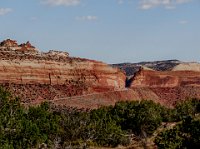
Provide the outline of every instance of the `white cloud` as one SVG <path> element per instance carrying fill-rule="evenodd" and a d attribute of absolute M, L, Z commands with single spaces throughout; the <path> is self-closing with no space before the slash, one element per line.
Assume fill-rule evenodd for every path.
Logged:
<path fill-rule="evenodd" d="M 193 0 L 140 0 L 140 8 L 146 10 L 157 7 L 161 6 L 167 9 L 173 9 L 178 5 L 190 2 Z"/>
<path fill-rule="evenodd" d="M 190 23 L 186 20 L 182 20 L 178 22 L 180 23 L 178 24 L 182 24 L 182 25 Z"/>
<path fill-rule="evenodd" d="M 53 6 L 75 6 L 79 4 L 80 4 L 80 0 L 45 0 L 41 1 L 45 4 L 47 4 Z"/>
<path fill-rule="evenodd" d="M 76 20 L 83 21 L 95 21 L 99 18 L 97 16 L 93 16 L 89 15 L 88 16 L 84 16 L 76 17 Z"/>
<path fill-rule="evenodd" d="M 11 8 L 0 8 L 0 16 L 6 15 L 7 14 L 13 11 L 12 10 Z"/>

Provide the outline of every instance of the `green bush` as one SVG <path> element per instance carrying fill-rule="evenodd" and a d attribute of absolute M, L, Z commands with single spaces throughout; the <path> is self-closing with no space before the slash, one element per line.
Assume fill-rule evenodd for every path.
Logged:
<path fill-rule="evenodd" d="M 158 149 L 179 149 L 183 148 L 183 145 L 184 139 L 181 132 L 180 133 L 180 129 L 178 126 L 173 129 L 167 130 L 163 132 L 162 132 L 157 136 L 155 140 L 155 144 L 157 145 Z"/>
<path fill-rule="evenodd" d="M 95 131 L 95 135 L 94 133 L 96 143 L 102 146 L 116 146 L 120 144 L 126 145 L 129 144 L 129 139 L 121 129 L 120 125 L 117 125 L 116 121 L 112 118 L 112 115 L 110 111 L 113 108 L 111 107 L 104 107 L 99 109 L 91 111 L 90 115 L 93 128 Z"/>
<path fill-rule="evenodd" d="M 133 134 L 143 139 L 152 135 L 163 122 L 179 122 L 179 124 L 172 129 L 163 131 L 156 136 L 155 143 L 158 148 L 174 149 L 177 148 L 200 148 L 200 122 L 198 115 L 200 112 L 200 101 L 195 99 L 188 100 L 178 104 L 174 109 L 169 109 L 162 106 L 151 101 L 146 100 L 126 102 L 119 102 L 114 105 L 116 106 L 104 107 L 89 111 L 82 111 L 75 109 L 71 109 L 57 110 L 47 103 L 44 103 L 38 106 L 26 108 L 21 105 L 19 99 L 13 97 L 6 91 L 0 87 L 0 148 L 5 149 L 17 149 L 38 148 L 45 144 L 49 148 L 86 148 L 91 145 L 94 146 L 101 146 L 114 147 L 120 144 L 123 145 L 128 145 L 130 142 L 129 134 Z"/>
<path fill-rule="evenodd" d="M 175 117 L 174 121 L 178 121 L 183 120 L 185 117 L 189 116 L 194 117 L 195 115 L 196 114 L 200 112 L 200 100 L 196 99 L 189 99 L 182 102 L 178 103 L 177 103 L 176 107 L 175 105 L 174 114 L 174 119 Z"/>
<path fill-rule="evenodd" d="M 21 107 L 20 102 L 18 98 L 12 98 L 9 93 L 4 90 L 0 87 L 0 147 L 3 148 L 29 148 L 38 147 L 43 143 L 48 144 L 46 145 L 51 145 L 59 132 L 59 116 L 54 115 L 54 114 L 47 109 L 47 103 L 45 103 L 37 107 L 32 107 L 28 109 L 25 109 L 22 105 Z"/>
<path fill-rule="evenodd" d="M 140 101 L 124 102 L 122 102 L 116 103 L 113 109 L 112 108 L 112 113 L 113 117 L 122 128 L 124 130 L 131 130 L 134 134 L 139 135 L 143 135 L 144 137 L 147 135 L 151 135 L 160 125 L 162 121 L 162 110 L 161 106 L 157 104 L 152 101 L 144 100 Z"/>
<path fill-rule="evenodd" d="M 156 139 L 154 141 L 158 148 L 161 149 L 165 148 L 168 149 L 180 149 L 184 148 L 191 149 L 195 149 L 200 148 L 200 120 L 195 120 L 195 119 L 188 116 L 189 117 L 185 117 L 185 118 L 181 124 L 179 124 L 172 129 L 171 129 L 164 131 L 157 135 Z"/>
<path fill-rule="evenodd" d="M 88 130 L 90 125 L 90 119 L 88 113 L 84 112 L 80 112 L 76 110 L 72 110 L 74 111 L 70 111 L 69 113 L 61 114 L 62 120 L 60 124 L 61 126 L 62 131 L 61 136 L 61 145 L 62 145 L 64 149 L 64 147 L 68 147 L 72 145 L 73 146 L 80 146 L 84 144 L 87 145 L 88 141 L 89 143 L 90 135 L 90 130 Z"/>

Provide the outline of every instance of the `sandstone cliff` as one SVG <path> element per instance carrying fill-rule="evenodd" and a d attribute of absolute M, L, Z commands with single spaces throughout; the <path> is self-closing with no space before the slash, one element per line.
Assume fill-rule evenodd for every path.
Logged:
<path fill-rule="evenodd" d="M 129 87 L 123 90 L 117 91 L 103 92 L 105 93 L 89 94 L 84 96 L 68 98 L 62 98 L 53 102 L 57 105 L 70 106 L 80 107 L 91 108 L 91 107 L 96 108 L 100 106 L 113 105 L 115 102 L 123 100 L 152 100 L 161 104 L 169 107 L 173 107 L 176 103 L 189 98 L 200 98 L 200 72 L 196 71 L 156 71 L 145 67 L 141 67 L 139 71 L 132 78 Z"/>
<path fill-rule="evenodd" d="M 156 71 L 152 70 L 140 69 L 135 75 L 132 79 L 130 86 L 133 90 L 137 90 L 140 89 L 142 90 L 149 89 L 152 95 L 153 92 L 157 97 L 153 97 L 159 102 L 163 104 L 168 106 L 172 106 L 176 104 L 176 102 L 187 99 L 188 98 L 200 98 L 200 72 L 198 71 L 191 71 L 186 70 L 176 71 Z"/>
<path fill-rule="evenodd" d="M 141 69 L 141 70 L 136 73 L 136 74 L 133 78 L 133 80 L 131 84 L 131 87 L 169 87 L 186 86 L 200 86 L 200 71 L 190 71 L 186 70 L 178 71 L 158 71 Z"/>
<path fill-rule="evenodd" d="M 1 43 L 0 52 L 0 84 L 7 88 L 14 94 L 21 97 L 23 101 L 38 100 L 52 100 L 56 98 L 74 96 L 92 93 L 119 90 L 125 88 L 125 80 L 126 78 L 123 72 L 104 63 L 96 61 L 78 58 L 69 57 L 69 55 L 65 52 L 52 51 L 45 53 L 41 53 L 36 50 L 34 50 L 38 52 L 33 52 L 35 47 L 31 46 L 29 42 L 25 44 L 18 45 L 15 41 L 10 40 L 6 40 Z M 19 50 L 22 46 L 25 51 Z"/>
<path fill-rule="evenodd" d="M 83 60 L 80 59 L 78 60 L 72 58 L 70 62 L 58 62 L 47 60 L 29 60 L 27 59 L 23 60 L 15 59 L 11 61 L 9 60 L 0 60 L 0 83 L 26 84 L 37 84 L 60 85 L 68 85 L 73 84 L 80 85 L 84 85 L 97 90 L 112 89 L 119 89 L 124 88 L 125 84 L 125 77 L 123 73 L 117 69 L 109 66 L 103 63 L 95 61 Z"/>
<path fill-rule="evenodd" d="M 96 108 L 100 106 L 112 105 L 116 102 L 122 100 L 141 100 L 145 99 L 153 100 L 167 106 L 172 106 L 176 104 L 176 102 L 190 98 L 200 98 L 200 64 L 196 63 L 183 63 L 176 60 L 168 61 L 146 62 L 134 64 L 123 64 L 118 66 L 122 69 L 129 73 L 126 78 L 125 73 L 119 69 L 106 64 L 102 62 L 80 58 L 69 57 L 69 53 L 65 52 L 52 50 L 45 53 L 38 50 L 28 42 L 20 45 L 15 41 L 9 39 L 0 43 L 0 85 L 6 88 L 14 95 L 20 97 L 24 104 L 38 104 L 44 101 L 52 101 L 55 105 L 63 107 L 68 106 L 83 108 Z"/>

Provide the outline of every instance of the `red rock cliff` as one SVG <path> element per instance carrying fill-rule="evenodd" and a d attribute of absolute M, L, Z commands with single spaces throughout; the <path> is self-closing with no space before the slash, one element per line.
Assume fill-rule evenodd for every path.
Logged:
<path fill-rule="evenodd" d="M 131 82 L 131 87 L 169 87 L 186 86 L 200 86 L 200 72 L 196 71 L 158 71 L 141 69 L 137 72 L 133 79 L 132 84 Z"/>
<path fill-rule="evenodd" d="M 80 83 L 84 84 L 90 88 L 97 89 L 120 89 L 125 87 L 125 76 L 122 72 L 115 68 L 113 68 L 103 63 L 95 61 L 83 60 L 77 60 L 72 58 L 70 63 L 68 62 L 57 62 L 49 60 L 32 60 L 24 59 L 26 60 L 15 59 L 11 61 L 9 60 L 0 60 L 0 83 L 28 84 L 38 84 L 61 85 L 69 85 L 75 83 Z"/>
<path fill-rule="evenodd" d="M 51 100 L 55 104 L 61 106 L 73 106 L 81 108 L 83 107 L 90 108 L 96 108 L 102 105 L 111 105 L 120 100 L 137 100 L 150 99 L 168 106 L 173 106 L 177 101 L 184 100 L 187 98 L 200 98 L 200 65 L 195 63 L 190 64 L 186 63 L 179 65 L 172 69 L 174 71 L 156 71 L 149 69 L 140 69 L 134 76 L 129 83 L 125 85 L 126 76 L 123 72 L 116 68 L 114 68 L 102 62 L 86 59 L 69 57 L 67 52 L 56 51 L 52 50 L 46 53 L 40 53 L 28 41 L 27 43 L 18 45 L 17 42 L 9 39 L 0 43 L 0 84 L 10 91 L 12 94 L 20 97 L 24 103 L 32 104 L 47 100 Z M 125 88 L 126 85 L 131 88 Z"/>
<path fill-rule="evenodd" d="M 146 99 L 151 99 L 159 102 L 164 105 L 168 106 L 172 106 L 176 104 L 177 102 L 190 98 L 200 98 L 200 72 L 198 71 L 188 71 L 183 70 L 175 71 L 158 71 L 150 70 L 140 69 L 140 71 L 136 73 L 132 80 L 130 87 L 134 90 L 136 91 L 140 90 L 142 94 L 146 89 L 150 90 L 148 94 L 151 96 L 146 97 Z"/>
<path fill-rule="evenodd" d="M 33 53 L 32 51 L 34 48 L 29 42 L 25 44 L 21 44 L 24 48 L 25 46 L 27 51 L 23 51 L 12 49 L 9 46 L 5 47 L 4 41 L 2 44 L 2 49 L 0 46 L 0 84 L 11 90 L 12 93 L 26 100 L 29 99 L 34 100 L 53 99 L 59 96 L 67 97 L 68 96 L 74 96 L 92 93 L 97 92 L 101 92 L 119 90 L 125 88 L 125 81 L 126 77 L 124 73 L 118 69 L 110 66 L 102 62 L 78 58 L 73 58 L 69 56 L 67 52 L 52 51 L 47 53 Z M 15 42 L 14 46 L 18 47 Z M 31 50 L 28 49 L 31 47 Z"/>

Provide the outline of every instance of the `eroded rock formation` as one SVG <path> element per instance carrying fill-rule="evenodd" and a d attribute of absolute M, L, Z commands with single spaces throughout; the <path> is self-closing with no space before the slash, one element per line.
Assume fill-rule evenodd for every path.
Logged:
<path fill-rule="evenodd" d="M 141 68 L 135 75 L 132 79 L 132 81 L 130 87 L 134 90 L 142 89 L 140 90 L 148 89 L 157 96 L 156 99 L 161 103 L 165 105 L 172 106 L 176 104 L 176 102 L 187 99 L 188 98 L 200 98 L 200 71 L 183 70 L 175 71 L 158 71 L 145 69 Z"/>
<path fill-rule="evenodd" d="M 178 102 L 191 98 L 200 98 L 200 71 L 156 71 L 148 68 L 142 67 L 134 76 L 131 80 L 129 87 L 123 90 L 117 91 L 113 91 L 88 95 L 83 96 L 79 97 L 73 97 L 69 100 L 65 100 L 69 98 L 59 98 L 61 99 L 54 102 L 56 105 L 71 106 L 70 105 L 77 107 L 83 107 L 87 108 L 91 107 L 96 108 L 103 105 L 103 106 L 110 105 L 114 105 L 115 102 L 123 100 L 152 100 L 165 106 L 172 107 Z"/>
<path fill-rule="evenodd" d="M 190 71 L 186 70 L 178 71 L 157 71 L 145 69 L 142 68 L 141 70 L 136 73 L 131 84 L 131 87 L 168 87 L 187 86 L 200 86 L 200 71 Z"/>
<path fill-rule="evenodd" d="M 23 101 L 42 100 L 52 100 L 56 98 L 74 96 L 87 94 L 92 93 L 119 90 L 125 88 L 125 74 L 118 69 L 101 62 L 78 58 L 73 58 L 68 56 L 70 55 L 66 52 L 52 51 L 45 53 L 33 52 L 35 48 L 28 42 L 25 44 L 18 45 L 16 41 L 6 40 L 1 43 L 0 52 L 0 84 L 7 88 L 14 94 L 21 97 Z M 19 48 L 23 48 L 23 50 L 19 50 Z"/>
<path fill-rule="evenodd" d="M 34 46 L 33 47 L 29 41 L 25 42 L 27 43 L 23 43 L 19 45 L 18 45 L 17 41 L 9 39 L 5 40 L 0 43 L 0 50 L 3 51 L 16 51 L 20 52 L 33 53 L 31 54 L 36 53 L 38 53 L 38 51 Z"/>
<path fill-rule="evenodd" d="M 17 41 L 9 39 L 2 41 L 0 44 L 1 47 L 18 47 Z"/>
<path fill-rule="evenodd" d="M 52 102 L 58 106 L 71 106 L 81 108 L 96 108 L 103 105 L 112 105 L 116 102 L 122 100 L 141 100 L 146 99 L 153 100 L 167 106 L 172 106 L 176 104 L 176 102 L 190 98 L 200 98 L 200 64 L 196 63 L 185 63 L 175 60 L 169 61 L 145 62 L 143 63 L 119 65 L 124 70 L 127 72 L 127 76 L 119 69 L 108 65 L 102 62 L 80 58 L 69 57 L 69 53 L 65 52 L 52 50 L 48 52 L 40 52 L 29 42 L 19 45 L 16 41 L 8 39 L 0 43 L 0 84 L 10 91 L 14 96 L 19 96 L 24 104 L 37 104 L 47 100 Z"/>

